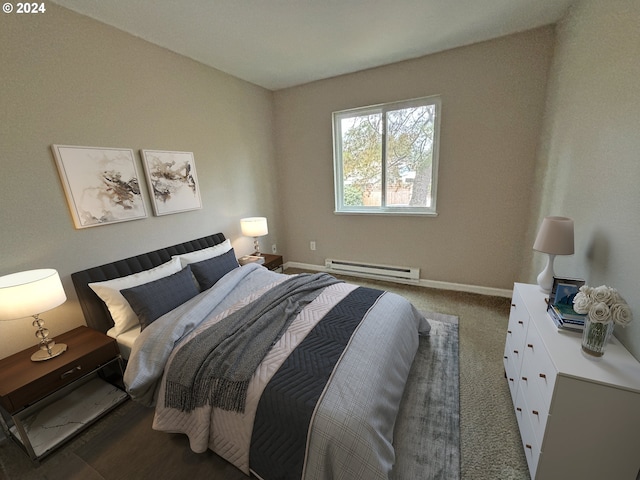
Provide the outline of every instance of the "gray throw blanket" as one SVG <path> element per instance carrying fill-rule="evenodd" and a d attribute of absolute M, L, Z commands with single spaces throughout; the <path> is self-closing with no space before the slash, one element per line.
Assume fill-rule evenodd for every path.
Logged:
<path fill-rule="evenodd" d="M 325 287 L 341 282 L 328 274 L 297 274 L 275 286 L 257 299 L 208 328 L 184 344 L 175 355 L 167 372 L 165 398 L 166 406 L 188 412 L 205 405 L 209 405 L 231 411 L 244 412 L 248 385 L 253 373 L 270 349 L 279 339 L 299 312 L 319 295 Z"/>

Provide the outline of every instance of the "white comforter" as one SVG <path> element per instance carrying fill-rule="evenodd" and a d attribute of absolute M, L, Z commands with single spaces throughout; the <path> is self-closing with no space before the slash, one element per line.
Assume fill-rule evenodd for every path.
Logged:
<path fill-rule="evenodd" d="M 335 370 L 316 407 L 308 440 L 303 479 L 344 478 L 388 479 L 395 460 L 393 445 L 393 429 L 407 376 L 418 346 L 418 333 L 428 333 L 430 326 L 425 318 L 408 302 L 400 296 L 387 292 L 378 299 L 358 328 Z M 134 344 L 125 375 L 125 382 L 132 397 L 144 404 L 157 406 L 153 428 L 162 431 L 186 433 L 193 451 L 202 452 L 209 448 L 248 474 L 250 470 L 249 451 L 253 421 L 260 396 L 265 386 L 289 354 L 327 312 L 357 286 L 345 283 L 329 286 L 297 316 L 286 333 L 265 357 L 250 381 L 245 413 L 236 413 L 204 406 L 189 413 L 165 407 L 163 373 L 176 345 L 251 301 L 287 277 L 254 264 L 250 264 L 234 270 L 221 279 L 215 286 L 157 320 L 143 331 Z"/>

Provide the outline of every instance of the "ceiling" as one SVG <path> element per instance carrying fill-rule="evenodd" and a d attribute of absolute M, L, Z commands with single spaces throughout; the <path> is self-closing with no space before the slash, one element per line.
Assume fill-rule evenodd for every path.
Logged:
<path fill-rule="evenodd" d="M 227 73 L 271 90 L 275 90 L 421 56 L 553 23 L 560 20 L 574 0 L 242 0 L 52 0 L 57 4 L 112 26 Z"/>

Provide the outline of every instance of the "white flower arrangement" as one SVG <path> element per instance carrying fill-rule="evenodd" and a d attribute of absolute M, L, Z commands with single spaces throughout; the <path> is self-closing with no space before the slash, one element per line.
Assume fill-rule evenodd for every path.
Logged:
<path fill-rule="evenodd" d="M 579 290 L 574 299 L 574 309 L 576 313 L 583 314 L 587 314 L 590 321 L 598 323 L 608 323 L 613 322 L 625 328 L 632 321 L 632 313 L 630 308 L 624 299 L 616 289 L 603 285 L 596 287 L 591 287 L 584 285 Z"/>

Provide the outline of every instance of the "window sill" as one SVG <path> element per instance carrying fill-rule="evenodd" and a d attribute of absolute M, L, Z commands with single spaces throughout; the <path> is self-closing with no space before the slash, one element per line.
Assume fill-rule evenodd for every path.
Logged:
<path fill-rule="evenodd" d="M 335 215 L 353 215 L 394 216 L 410 216 L 433 217 L 437 217 L 439 213 L 435 212 L 417 212 L 413 211 L 409 212 L 387 211 L 337 211 L 333 210 Z"/>

